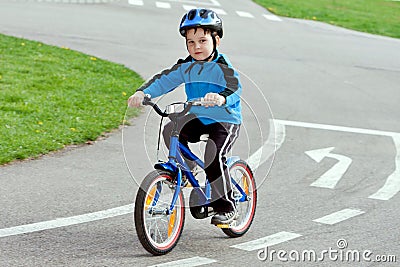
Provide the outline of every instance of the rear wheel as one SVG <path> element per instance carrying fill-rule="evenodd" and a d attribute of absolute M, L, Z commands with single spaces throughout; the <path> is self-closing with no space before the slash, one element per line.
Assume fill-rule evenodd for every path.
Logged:
<path fill-rule="evenodd" d="M 181 235 L 183 229 L 185 216 L 185 210 L 183 193 L 180 192 L 173 210 L 170 213 L 169 210 L 176 186 L 170 173 L 160 170 L 154 170 L 145 177 L 140 187 L 136 197 L 134 215 L 135 226 L 138 237 L 141 243 L 145 249 L 154 255 L 162 255 L 171 251 L 176 245 Z"/>
<path fill-rule="evenodd" d="M 227 235 L 231 237 L 239 237 L 245 234 L 249 229 L 253 221 L 255 213 L 257 200 L 257 193 L 256 184 L 253 175 L 252 171 L 246 162 L 241 159 L 233 164 L 230 168 L 230 175 L 232 180 L 234 180 L 238 187 L 232 182 L 233 189 L 235 198 L 241 199 L 237 203 L 237 208 L 239 217 L 236 221 L 236 225 L 230 228 L 222 228 L 222 231 Z M 238 188 L 239 186 L 241 189 L 247 196 L 245 199 Z"/>

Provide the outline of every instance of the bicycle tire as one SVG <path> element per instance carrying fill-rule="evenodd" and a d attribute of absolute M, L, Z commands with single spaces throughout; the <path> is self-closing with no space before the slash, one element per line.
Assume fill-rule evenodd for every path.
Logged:
<path fill-rule="evenodd" d="M 246 162 L 242 160 L 237 160 L 230 168 L 230 174 L 232 179 L 235 179 L 236 183 L 238 183 L 250 198 L 249 200 L 242 202 L 237 203 L 237 208 L 239 213 L 239 217 L 237 220 L 237 225 L 233 227 L 229 228 L 222 228 L 222 230 L 227 236 L 232 237 L 238 237 L 242 236 L 249 230 L 252 223 L 254 219 L 256 209 L 257 199 L 257 192 L 256 183 L 253 174 L 252 170 Z M 241 182 L 236 179 L 237 177 L 235 172 L 239 172 L 242 173 Z"/>
<path fill-rule="evenodd" d="M 136 196 L 134 214 L 134 219 L 137 236 L 143 247 L 149 252 L 154 255 L 163 255 L 168 253 L 175 247 L 178 242 L 183 230 L 185 218 L 185 206 L 182 190 L 179 195 L 172 214 L 168 215 L 164 214 L 151 214 L 150 209 L 157 210 L 155 209 L 163 210 L 167 209 L 171 204 L 172 196 L 174 192 L 174 185 L 172 176 L 169 172 L 161 170 L 154 170 L 147 175 L 143 180 Z M 156 224 L 159 218 L 160 225 Z M 164 197 L 164 193 L 169 195 Z"/>

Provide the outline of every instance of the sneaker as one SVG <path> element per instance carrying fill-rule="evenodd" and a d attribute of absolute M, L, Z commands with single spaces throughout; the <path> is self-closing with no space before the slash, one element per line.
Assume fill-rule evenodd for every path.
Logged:
<path fill-rule="evenodd" d="M 226 212 L 220 212 L 213 216 L 211 220 L 211 224 L 217 225 L 220 224 L 230 224 L 233 220 L 237 219 L 238 215 L 237 211 L 235 209 L 234 211 Z"/>

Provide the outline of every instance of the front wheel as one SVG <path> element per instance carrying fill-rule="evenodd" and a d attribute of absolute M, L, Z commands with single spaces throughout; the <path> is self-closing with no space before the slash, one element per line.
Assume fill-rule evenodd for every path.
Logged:
<path fill-rule="evenodd" d="M 181 235 L 183 229 L 185 217 L 185 212 L 184 199 L 182 191 L 179 194 L 173 210 L 169 212 L 170 207 L 176 187 L 173 181 L 173 178 L 170 173 L 160 170 L 154 170 L 147 175 L 143 181 L 136 196 L 134 215 L 135 226 L 138 237 L 141 243 L 146 250 L 154 255 L 162 255 L 171 251 L 176 245 Z"/>
<path fill-rule="evenodd" d="M 239 237 L 245 234 L 249 229 L 253 221 L 255 213 L 257 200 L 257 192 L 255 180 L 251 169 L 245 161 L 239 160 L 232 164 L 229 171 L 232 181 L 232 185 L 235 197 L 240 198 L 237 202 L 237 208 L 239 216 L 236 222 L 236 225 L 230 228 L 222 228 L 222 231 L 227 235 L 231 237 Z M 248 196 L 244 197 L 239 188 Z"/>

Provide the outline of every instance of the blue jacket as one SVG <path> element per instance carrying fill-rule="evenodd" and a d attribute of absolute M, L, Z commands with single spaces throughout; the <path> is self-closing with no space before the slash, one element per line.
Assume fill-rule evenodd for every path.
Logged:
<path fill-rule="evenodd" d="M 176 64 L 169 69 L 167 69 L 156 75 L 150 80 L 138 89 L 146 94 L 150 94 L 152 98 L 160 96 L 173 90 L 182 84 L 185 84 L 185 91 L 188 100 L 203 97 L 209 92 L 218 93 L 226 98 L 226 104 L 220 107 L 216 106 L 207 108 L 199 106 L 192 107 L 191 112 L 197 116 L 204 124 L 209 124 L 215 122 L 224 122 L 236 124 L 241 124 L 242 120 L 240 95 L 242 90 L 238 74 L 234 69 L 226 56 L 217 52 L 217 56 L 210 62 L 196 61 L 190 56 L 184 60 L 180 59 Z"/>

